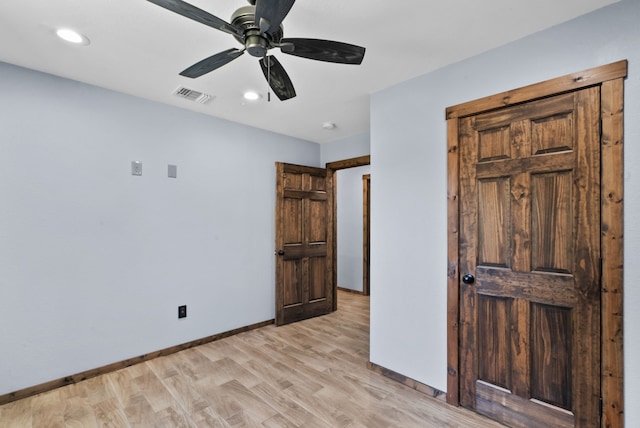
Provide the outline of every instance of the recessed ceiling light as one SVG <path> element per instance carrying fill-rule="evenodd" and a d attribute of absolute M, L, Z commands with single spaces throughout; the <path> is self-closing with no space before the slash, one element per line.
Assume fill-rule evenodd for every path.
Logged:
<path fill-rule="evenodd" d="M 243 97 L 247 100 L 251 101 L 255 101 L 261 98 L 261 95 L 258 93 L 254 91 L 248 91 L 244 93 Z"/>
<path fill-rule="evenodd" d="M 85 36 L 73 30 L 66 28 L 61 28 L 56 31 L 56 35 L 62 39 L 70 43 L 82 45 L 89 45 L 89 39 Z"/>

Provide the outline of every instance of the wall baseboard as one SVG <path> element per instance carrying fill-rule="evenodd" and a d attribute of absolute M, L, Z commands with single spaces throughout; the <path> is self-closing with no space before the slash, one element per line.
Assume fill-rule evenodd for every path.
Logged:
<path fill-rule="evenodd" d="M 348 288 L 339 287 L 338 285 L 337 289 L 340 291 L 356 294 L 362 295 L 364 294 L 362 291 L 350 289 Z"/>
<path fill-rule="evenodd" d="M 419 392 L 442 401 L 446 403 L 446 393 L 437 389 L 424 384 L 407 377 L 389 369 L 383 367 L 368 361 L 367 366 L 370 370 L 403 384 Z"/>
<path fill-rule="evenodd" d="M 273 324 L 275 320 L 271 320 L 262 322 L 228 331 L 164 349 L 154 352 L 86 371 L 47 382 L 34 386 L 9 393 L 0 396 L 0 405 L 5 404 L 52 390 L 64 386 L 72 384 L 101 375 L 116 371 L 120 369 L 151 360 L 158 357 L 170 355 L 180 351 L 212 342 L 244 332 L 264 327 Z"/>

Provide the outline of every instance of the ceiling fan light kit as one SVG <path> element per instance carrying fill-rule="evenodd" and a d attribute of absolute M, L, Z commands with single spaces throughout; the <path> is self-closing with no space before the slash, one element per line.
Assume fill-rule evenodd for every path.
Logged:
<path fill-rule="evenodd" d="M 249 101 L 256 101 L 260 99 L 261 97 L 262 96 L 258 93 L 253 91 L 248 91 L 243 94 L 243 98 Z"/>
<path fill-rule="evenodd" d="M 146 0 L 163 8 L 231 35 L 243 45 L 242 49 L 232 48 L 204 59 L 182 71 L 180 75 L 191 78 L 199 77 L 225 65 L 248 52 L 251 56 L 260 58 L 259 63 L 269 85 L 279 99 L 283 101 L 295 97 L 296 93 L 292 83 L 284 68 L 273 55 L 268 55 L 268 51 L 278 47 L 282 53 L 309 59 L 326 62 L 357 65 L 361 64 L 364 57 L 365 48 L 347 43 L 318 39 L 296 38 L 284 38 L 282 23 L 296 0 L 249 0 L 250 5 L 241 7 L 234 12 L 229 23 L 207 12 L 181 0 Z"/>

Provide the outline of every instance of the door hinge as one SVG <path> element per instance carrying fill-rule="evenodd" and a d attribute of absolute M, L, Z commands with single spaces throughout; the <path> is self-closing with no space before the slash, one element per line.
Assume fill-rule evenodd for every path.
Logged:
<path fill-rule="evenodd" d="M 601 257 L 599 257 L 599 272 L 600 286 L 602 286 L 603 266 L 603 258 Z"/>
<path fill-rule="evenodd" d="M 598 129 L 599 136 L 600 146 L 603 146 L 604 144 L 603 126 L 603 122 L 602 117 L 600 117 L 599 122 L 599 131 Z"/>
<path fill-rule="evenodd" d="M 603 400 L 601 396 L 599 399 L 599 409 L 600 419 L 602 419 L 604 409 L 603 408 Z"/>

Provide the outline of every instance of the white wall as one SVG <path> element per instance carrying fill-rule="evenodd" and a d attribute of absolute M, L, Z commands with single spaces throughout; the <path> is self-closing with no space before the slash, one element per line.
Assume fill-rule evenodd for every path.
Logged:
<path fill-rule="evenodd" d="M 442 390 L 446 390 L 446 134 L 445 108 L 453 105 L 623 59 L 629 59 L 629 77 L 626 82 L 625 119 L 625 264 L 632 268 L 625 271 L 625 374 L 626 420 L 629 425 L 640 421 L 640 409 L 633 400 L 640 395 L 640 312 L 634 309 L 640 306 L 640 289 L 632 279 L 640 251 L 640 222 L 633 222 L 633 213 L 640 211 L 640 175 L 634 172 L 640 161 L 640 54 L 640 1 L 626 0 L 556 27 L 374 94 L 371 107 L 371 172 L 376 184 L 372 188 L 372 269 L 371 328 L 371 361 Z"/>
<path fill-rule="evenodd" d="M 337 195 L 336 199 L 337 209 L 337 285 L 340 287 L 363 292 L 363 188 L 362 175 L 370 173 L 370 165 L 352 168 L 337 171 Z"/>
<path fill-rule="evenodd" d="M 0 395 L 41 383 L 228 330 L 274 318 L 274 253 L 275 160 L 320 166 L 320 145 L 247 127 L 0 63 L 0 274 Z M 131 176 L 130 161 L 143 161 L 143 177 Z M 178 165 L 178 179 L 167 178 L 167 164 Z M 188 318 L 177 320 L 177 306 L 188 304 Z"/>
<path fill-rule="evenodd" d="M 337 161 L 368 155 L 370 154 L 370 135 L 368 132 L 334 141 L 329 143 L 325 143 L 321 145 L 321 162 L 324 167 L 326 163 Z"/>

